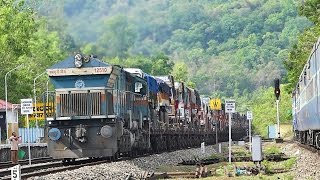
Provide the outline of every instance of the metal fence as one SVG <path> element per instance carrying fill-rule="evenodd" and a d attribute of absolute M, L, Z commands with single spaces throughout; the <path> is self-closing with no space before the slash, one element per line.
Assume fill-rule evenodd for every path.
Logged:
<path fill-rule="evenodd" d="M 40 142 L 40 138 L 43 138 L 44 136 L 44 129 L 42 128 L 30 128 L 30 134 L 29 132 L 30 138 L 30 142 L 32 143 L 36 143 Z M 28 143 L 28 129 L 26 128 L 19 128 L 19 136 L 21 136 L 21 143 Z"/>

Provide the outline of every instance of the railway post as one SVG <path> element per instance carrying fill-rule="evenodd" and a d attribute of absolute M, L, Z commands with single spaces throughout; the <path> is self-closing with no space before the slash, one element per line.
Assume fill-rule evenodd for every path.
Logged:
<path fill-rule="evenodd" d="M 38 117 L 37 103 L 36 94 L 36 80 L 40 77 L 46 73 L 46 71 L 42 73 L 35 77 L 33 81 L 33 89 L 34 97 L 35 111 L 36 127 L 36 132 L 37 130 L 36 136 L 36 140 L 38 140 L 39 136 L 39 132 Z"/>
<path fill-rule="evenodd" d="M 217 128 L 218 122 L 217 124 L 218 119 L 217 121 L 216 119 L 215 126 L 216 140 L 216 144 L 218 144 L 218 126 Z"/>
<path fill-rule="evenodd" d="M 28 116 L 29 114 L 33 114 L 33 107 L 32 100 L 31 98 L 29 99 L 21 99 L 21 113 L 22 115 L 26 115 L 27 122 L 28 136 L 28 151 L 29 161 L 29 165 L 31 165 L 31 155 L 30 140 L 31 142 L 30 137 L 30 131 L 29 120 Z"/>
<path fill-rule="evenodd" d="M 276 142 L 282 142 L 283 140 L 281 139 L 280 132 L 280 122 L 279 107 L 280 90 L 280 81 L 279 79 L 275 79 L 274 82 L 274 87 L 275 87 L 274 91 L 276 98 L 277 117 L 278 137 L 276 140 Z"/>
<path fill-rule="evenodd" d="M 251 128 L 252 114 L 252 112 L 251 111 L 247 111 L 247 119 L 249 122 L 249 152 L 253 151 L 252 150 L 252 141 Z"/>
<path fill-rule="evenodd" d="M 278 134 L 278 138 L 280 138 L 280 124 L 279 111 L 279 101 L 277 98 L 276 102 L 277 110 L 277 124 Z"/>
<path fill-rule="evenodd" d="M 9 137 L 9 129 L 8 125 L 9 127 L 8 120 L 8 94 L 7 90 L 8 92 L 7 87 L 7 77 L 10 73 L 19 68 L 23 66 L 25 64 L 20 64 L 20 65 L 12 69 L 5 74 L 5 109 L 6 113 L 5 118 L 6 124 L 6 128 L 7 140 Z"/>
<path fill-rule="evenodd" d="M 18 165 L 12 167 L 11 170 L 11 180 L 21 180 L 21 165 L 18 164 Z"/>
<path fill-rule="evenodd" d="M 231 148 L 232 140 L 232 136 L 231 129 L 232 131 L 231 125 L 232 127 L 231 118 L 233 112 L 234 114 L 235 110 L 235 100 L 225 100 L 225 110 L 227 114 L 228 112 L 229 124 L 229 163 L 231 163 Z"/>

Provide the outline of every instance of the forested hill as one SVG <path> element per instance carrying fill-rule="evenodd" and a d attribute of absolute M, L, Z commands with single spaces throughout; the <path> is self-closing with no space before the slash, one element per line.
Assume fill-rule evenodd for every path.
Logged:
<path fill-rule="evenodd" d="M 75 41 L 75 45 L 79 47 L 84 53 L 92 53 L 108 58 L 119 57 L 118 63 L 134 65 L 143 61 L 132 62 L 132 56 L 153 56 L 164 52 L 177 64 L 174 68 L 190 72 L 187 77 L 180 73 L 180 80 L 195 82 L 201 92 L 210 95 L 216 91 L 222 92 L 224 96 L 231 96 L 238 95 L 255 90 L 258 86 L 270 86 L 275 77 L 282 77 L 286 74 L 282 63 L 287 58 L 290 47 L 295 43 L 297 34 L 310 24 L 305 18 L 297 16 L 297 8 L 294 0 L 228 0 L 196 0 L 192 1 L 178 0 L 174 1 L 166 0 L 124 0 L 120 1 L 104 0 L 87 1 L 83 0 L 67 0 L 63 1 L 46 1 L 38 7 L 40 14 L 56 20 L 53 29 L 57 28 L 71 34 Z M 138 64 L 142 69 L 149 69 Z"/>
<path fill-rule="evenodd" d="M 264 133 L 266 126 L 275 123 L 275 110 L 272 84 L 275 77 L 282 77 L 282 84 L 289 82 L 286 86 L 289 90 L 294 85 L 310 51 L 313 43 L 320 34 L 318 1 L 310 0 L 305 0 L 303 6 L 299 5 L 300 1 L 290 0 L 58 0 L 28 0 L 24 1 L 16 0 L 0 1 L 0 76 L 7 81 L 9 102 L 19 103 L 21 98 L 34 97 L 33 84 L 39 100 L 46 89 L 47 77 L 44 72 L 46 68 L 79 50 L 87 54 L 95 54 L 106 61 L 114 64 L 142 68 L 145 72 L 155 75 L 173 74 L 176 79 L 185 81 L 190 85 L 196 85 L 201 94 L 234 98 L 237 102 L 237 111 L 242 112 L 252 109 L 255 119 L 253 123 L 256 130 Z M 289 94 L 282 93 L 280 104 L 280 121 L 285 122 L 291 121 L 291 102 Z M 5 89 L 3 84 L 0 88 L 0 98 L 5 100 Z M 306 15 L 308 19 L 298 15 L 297 7 L 301 8 L 300 15 Z M 288 73 L 287 77 L 283 64 L 284 60 Z"/>
<path fill-rule="evenodd" d="M 235 96 L 244 95 L 262 86 L 269 87 L 273 82 L 273 78 L 285 76 L 286 72 L 283 66 L 283 61 L 287 59 L 289 50 L 295 42 L 298 34 L 311 24 L 306 18 L 297 16 L 297 1 L 291 0 L 177 0 L 96 0 L 92 1 L 79 0 L 47 1 L 36 4 L 39 14 L 51 19 L 49 27 L 53 30 L 62 31 L 66 34 L 70 33 L 74 41 L 72 45 L 86 53 L 93 53 L 109 61 L 119 63 L 128 66 L 137 66 L 142 68 L 147 72 L 152 70 L 152 61 L 148 56 L 157 56 L 162 53 L 168 56 L 174 61 L 173 74 L 182 80 L 195 82 L 202 94 L 211 94 L 218 92 L 223 96 Z M 189 72 L 188 76 L 180 72 Z"/>

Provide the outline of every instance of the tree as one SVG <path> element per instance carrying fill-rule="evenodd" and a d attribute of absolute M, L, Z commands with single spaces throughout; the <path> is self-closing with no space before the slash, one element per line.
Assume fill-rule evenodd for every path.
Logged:
<path fill-rule="evenodd" d="M 272 125 L 277 123 L 276 118 L 276 105 L 275 100 L 274 89 L 271 87 L 266 89 L 262 88 L 261 88 L 254 93 L 252 99 L 249 104 L 251 108 L 254 115 L 253 128 L 255 132 L 255 133 L 260 134 L 265 137 L 267 137 L 267 127 L 268 125 Z M 280 105 L 280 122 L 283 123 L 291 123 L 292 118 L 291 115 L 291 95 L 286 93 L 282 93 L 279 107 Z M 281 85 L 281 89 L 286 89 L 285 85 Z"/>
<path fill-rule="evenodd" d="M 181 81 L 186 82 L 188 77 L 187 75 L 188 73 L 188 68 L 186 64 L 182 62 L 177 62 L 173 67 L 172 74 L 174 77 L 176 81 Z"/>
<path fill-rule="evenodd" d="M 49 32 L 46 28 L 45 22 L 38 18 L 32 9 L 29 8 L 21 1 L 6 0 L 8 1 L 0 1 L 0 44 L 1 48 L 0 51 L 1 65 L 2 69 L 0 73 L 2 77 L 10 70 L 20 64 L 24 64 L 24 67 L 19 69 L 19 71 L 12 72 L 8 79 L 8 100 L 11 102 L 19 102 L 19 99 L 29 97 L 32 93 L 32 82 L 33 78 L 55 62 L 61 59 L 66 55 L 60 48 L 61 42 L 58 36 L 57 32 Z M 4 99 L 4 88 L 1 88 L 1 95 Z"/>
<path fill-rule="evenodd" d="M 100 50 L 99 54 L 105 55 L 111 57 L 118 57 L 123 58 L 127 57 L 130 47 L 132 47 L 135 41 L 136 37 L 135 27 L 131 24 L 127 17 L 122 15 L 118 15 L 106 20 L 103 25 L 101 38 L 99 38 Z"/>
<path fill-rule="evenodd" d="M 314 23 L 314 26 L 310 27 L 305 31 L 298 36 L 298 41 L 293 47 L 290 53 L 289 58 L 283 63 L 288 71 L 287 78 L 289 85 L 286 89 L 288 93 L 291 93 L 292 89 L 297 85 L 298 79 L 305 64 L 308 60 L 309 55 L 313 45 L 317 40 L 320 34 L 320 28 L 319 21 L 320 23 L 319 14 L 317 10 L 320 4 L 317 0 L 308 0 L 300 6 L 299 14 L 307 17 L 310 21 Z"/>

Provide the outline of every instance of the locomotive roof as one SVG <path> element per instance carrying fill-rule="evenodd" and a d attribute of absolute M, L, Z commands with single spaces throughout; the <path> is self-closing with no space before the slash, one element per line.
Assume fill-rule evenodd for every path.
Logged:
<path fill-rule="evenodd" d="M 60 69 L 71 68 L 75 68 L 74 60 L 74 56 L 71 56 L 59 62 L 48 68 L 49 69 Z M 83 62 L 82 68 L 99 67 L 106 67 L 111 66 L 111 65 L 100 60 L 96 58 L 90 58 L 90 61 L 88 62 Z"/>

